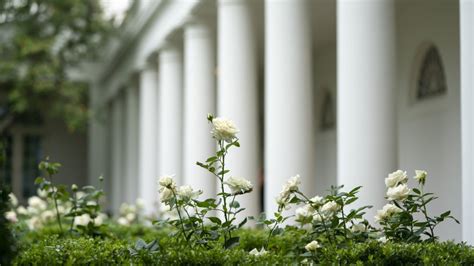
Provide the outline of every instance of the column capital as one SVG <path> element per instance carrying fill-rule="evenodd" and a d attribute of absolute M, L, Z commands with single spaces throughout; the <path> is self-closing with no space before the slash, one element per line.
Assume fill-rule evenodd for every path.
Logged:
<path fill-rule="evenodd" d="M 155 58 L 156 58 L 156 54 L 155 56 L 151 56 L 143 63 L 137 68 L 137 72 L 141 75 L 145 73 L 152 72 L 156 72 L 158 68 L 158 64 L 157 64 L 156 60 L 152 60 L 152 57 Z"/>
<path fill-rule="evenodd" d="M 182 59 L 182 54 L 181 50 L 176 44 L 172 43 L 166 43 L 160 50 L 158 57 L 159 64 L 163 63 L 161 62 L 177 61 Z"/>
<path fill-rule="evenodd" d="M 184 37 L 187 38 L 209 38 L 213 36 L 215 28 L 210 21 L 194 15 L 189 15 L 184 24 Z"/>

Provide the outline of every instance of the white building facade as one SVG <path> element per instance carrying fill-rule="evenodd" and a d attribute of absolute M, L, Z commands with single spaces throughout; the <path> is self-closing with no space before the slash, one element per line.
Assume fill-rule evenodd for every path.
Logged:
<path fill-rule="evenodd" d="M 384 177 L 398 169 L 405 169 L 411 176 L 416 168 L 427 170 L 429 174 L 427 189 L 440 196 L 431 209 L 435 214 L 449 209 L 463 224 L 446 223 L 438 230 L 442 238 L 474 242 L 474 194 L 474 106 L 474 1 L 465 0 L 156 0 L 139 2 L 124 25 L 121 37 L 105 51 L 105 61 L 101 65 L 91 89 L 91 105 L 94 115 L 90 122 L 89 141 L 89 177 L 92 184 L 101 173 L 105 176 L 112 210 L 116 210 L 121 202 L 131 202 L 137 197 L 143 197 L 151 210 L 158 198 L 156 177 L 175 173 L 179 184 L 188 184 L 205 191 L 204 197 L 216 195 L 216 180 L 195 164 L 213 154 L 216 149 L 206 117 L 209 112 L 235 120 L 240 130 L 241 147 L 232 152 L 229 158 L 230 175 L 246 177 L 255 185 L 255 190 L 240 201 L 249 216 L 265 211 L 271 214 L 277 208 L 274 199 L 289 176 L 300 174 L 304 193 L 323 194 L 332 185 L 363 186 L 360 196 L 361 204 L 374 205 L 369 217 L 385 203 Z"/>

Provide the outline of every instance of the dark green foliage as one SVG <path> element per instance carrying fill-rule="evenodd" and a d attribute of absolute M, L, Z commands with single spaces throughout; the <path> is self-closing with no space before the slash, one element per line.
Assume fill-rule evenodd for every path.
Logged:
<path fill-rule="evenodd" d="M 30 235 L 25 237 L 31 239 L 25 243 L 22 239 L 21 252 L 13 263 L 23 265 L 63 265 L 89 264 L 98 265 L 110 264 L 167 265 L 284 265 L 299 264 L 305 259 L 303 255 L 306 235 L 300 230 L 290 230 L 274 237 L 269 245 L 269 254 L 257 257 L 248 254 L 254 248 L 260 248 L 266 241 L 267 232 L 260 230 L 241 230 L 235 233 L 240 237 L 240 244 L 232 249 L 223 249 L 219 244 L 209 249 L 198 246 L 191 248 L 184 244 L 178 246 L 172 238 L 168 237 L 166 229 L 155 231 L 145 228 L 136 226 L 131 228 L 110 226 L 110 232 L 111 238 L 106 239 L 100 238 L 76 237 L 59 238 L 54 234 L 54 230 L 44 230 L 35 233 L 33 242 Z M 321 248 L 316 254 L 314 263 L 324 265 L 338 264 L 344 265 L 474 265 L 474 250 L 470 246 L 450 242 L 438 243 L 388 243 L 384 244 L 374 241 L 364 243 L 350 244 L 344 248 L 337 248 L 329 246 Z M 136 241 L 138 237 L 143 238 L 143 242 L 151 246 L 154 252 L 141 252 L 131 253 L 130 248 L 136 247 Z M 155 239 L 157 244 L 150 245 Z"/>
<path fill-rule="evenodd" d="M 88 89 L 86 83 L 75 81 L 68 76 L 71 69 L 78 68 L 81 62 L 97 56 L 98 48 L 111 28 L 111 24 L 103 18 L 99 0 L 31 0 L 27 1 L 1 0 L 0 5 L 0 72 L 0 92 L 4 101 L 0 102 L 7 112 L 0 115 L 0 125 L 6 127 L 14 122 L 39 123 L 42 115 L 51 115 L 64 119 L 70 128 L 74 129 L 85 126 L 88 117 L 87 104 L 87 95 Z"/>
<path fill-rule="evenodd" d="M 9 201 L 9 195 L 10 191 L 0 180 L 0 234 L 1 238 L 0 245 L 0 265 L 9 265 L 12 259 L 16 249 L 13 236 L 9 228 L 9 221 L 5 217 L 5 213 L 9 210 L 10 206 Z"/>

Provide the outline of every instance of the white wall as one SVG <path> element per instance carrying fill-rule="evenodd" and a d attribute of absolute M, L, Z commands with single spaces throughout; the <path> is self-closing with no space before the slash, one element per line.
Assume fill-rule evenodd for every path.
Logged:
<path fill-rule="evenodd" d="M 55 119 L 46 119 L 43 125 L 35 126 L 26 126 L 18 124 L 14 125 L 10 131 L 14 139 L 12 179 L 13 191 L 21 201 L 23 192 L 23 186 L 28 184 L 23 184 L 24 138 L 27 135 L 33 135 L 40 136 L 41 154 L 41 160 L 49 155 L 50 161 L 57 162 L 62 164 L 58 175 L 54 177 L 54 183 L 69 185 L 76 184 L 80 186 L 86 185 L 87 181 L 88 166 L 86 157 L 87 153 L 87 135 L 83 132 L 70 132 L 63 121 Z"/>
<path fill-rule="evenodd" d="M 62 166 L 56 180 L 56 182 L 67 185 L 76 184 L 80 186 L 86 185 L 87 179 L 88 168 L 86 154 L 87 156 L 87 137 L 85 133 L 79 132 L 70 132 L 62 121 L 55 120 L 51 120 L 46 123 L 44 131 L 42 133 L 43 156 L 49 156 L 51 161 L 60 162 Z"/>
<path fill-rule="evenodd" d="M 427 189 L 437 194 L 440 198 L 433 203 L 432 214 L 438 214 L 446 210 L 452 210 L 452 214 L 457 218 L 461 219 L 461 165 L 459 71 L 459 30 L 458 1 L 444 0 L 437 0 L 423 1 L 400 1 L 397 12 L 398 28 L 398 55 L 399 121 L 398 125 L 399 139 L 399 168 L 407 170 L 411 177 L 415 169 L 423 169 L 429 172 Z M 447 88 L 447 94 L 437 98 L 416 102 L 412 93 L 415 88 L 416 76 L 418 72 L 418 58 L 421 49 L 428 42 L 433 42 L 437 47 L 441 55 L 446 76 Z M 461 239 L 461 226 L 453 223 L 448 223 L 439 227 L 438 232 L 443 239 Z"/>

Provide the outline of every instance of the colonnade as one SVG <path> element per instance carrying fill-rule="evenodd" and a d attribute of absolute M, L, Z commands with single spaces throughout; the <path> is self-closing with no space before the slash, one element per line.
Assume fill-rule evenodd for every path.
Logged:
<path fill-rule="evenodd" d="M 241 147 L 231 153 L 228 164 L 232 175 L 248 178 L 257 188 L 242 199 L 240 204 L 247 207 L 246 215 L 256 215 L 261 211 L 260 204 L 261 192 L 258 188 L 264 176 L 264 209 L 270 216 L 276 208 L 274 200 L 288 178 L 299 173 L 303 191 L 312 194 L 318 185 L 314 160 L 318 150 L 315 140 L 317 120 L 314 102 L 314 84 L 313 55 L 314 50 L 310 0 L 264 0 L 264 31 L 263 56 L 260 52 L 251 0 L 216 0 L 216 21 L 193 14 L 161 44 L 138 74 L 138 82 L 128 84 L 125 93 L 117 94 L 110 105 L 111 150 L 112 202 L 131 201 L 136 197 L 145 198 L 149 210 L 158 199 L 156 180 L 159 175 L 174 174 L 179 185 L 187 184 L 204 191 L 203 198 L 214 196 L 216 192 L 216 179 L 194 163 L 215 153 L 216 146 L 210 135 L 210 126 L 206 120 L 207 113 L 212 113 L 235 120 L 240 130 Z M 365 1 L 338 0 L 337 5 L 337 183 L 350 187 L 363 185 L 359 205 L 375 205 L 370 214 L 383 205 L 385 190 L 383 178 L 397 166 L 396 58 L 395 0 Z M 464 101 L 472 100 L 472 14 L 474 9 L 472 2 L 461 0 L 461 42 L 463 58 L 461 70 Z M 463 143 L 473 143 L 471 135 L 472 108 L 463 102 Z M 463 147 L 463 180 L 471 189 L 472 169 L 469 165 L 474 157 L 468 145 Z M 471 198 L 464 192 L 463 211 L 467 220 L 474 218 Z M 260 70 L 259 58 L 263 58 L 263 75 Z M 259 85 L 263 78 L 264 88 Z"/>
<path fill-rule="evenodd" d="M 313 194 L 317 185 L 314 168 L 316 123 L 314 100 L 313 44 L 311 12 L 311 1 L 305 0 L 265 1 L 264 81 L 264 99 L 259 98 L 259 79 L 256 30 L 251 0 L 218 0 L 217 5 L 217 24 L 193 14 L 174 35 L 181 34 L 180 38 L 169 38 L 150 59 L 138 75 L 137 87 L 130 85 L 124 94 L 120 94 L 112 104 L 112 175 L 113 207 L 117 209 L 119 201 L 131 201 L 137 196 L 145 199 L 150 210 L 158 198 L 156 177 L 174 173 L 178 184 L 187 184 L 204 191 L 203 199 L 216 195 L 216 179 L 194 163 L 199 160 L 204 160 L 215 152 L 216 146 L 209 133 L 210 127 L 206 121 L 207 114 L 212 113 L 234 120 L 240 129 L 239 137 L 243 146 L 230 154 L 228 165 L 231 170 L 231 175 L 245 177 L 257 186 L 253 193 L 244 196 L 240 203 L 247 207 L 246 215 L 257 215 L 260 211 L 260 185 L 264 169 L 264 208 L 270 213 L 276 210 L 274 199 L 288 178 L 297 174 L 301 176 L 303 192 Z M 383 177 L 396 167 L 395 103 L 393 99 L 394 69 L 394 0 L 382 0 L 355 4 L 350 1 L 340 1 L 337 12 L 338 36 L 338 182 L 350 186 L 361 185 L 371 188 L 371 193 L 363 193 L 362 204 L 383 198 Z M 264 122 L 260 118 L 261 104 L 264 105 Z"/>

